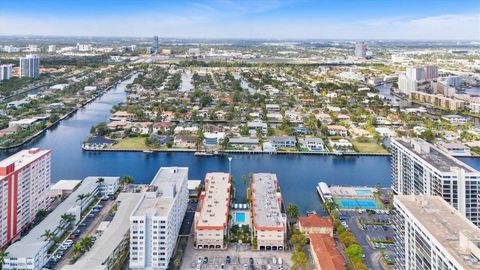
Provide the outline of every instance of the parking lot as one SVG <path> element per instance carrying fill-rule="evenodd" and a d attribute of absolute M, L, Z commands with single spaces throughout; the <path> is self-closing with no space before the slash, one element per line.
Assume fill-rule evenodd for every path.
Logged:
<path fill-rule="evenodd" d="M 228 250 L 199 250 L 193 248 L 192 237 L 190 237 L 185 253 L 181 269 L 184 270 L 196 269 L 200 270 L 221 269 L 223 264 L 223 269 L 242 270 L 251 269 L 266 270 L 270 269 L 274 270 L 285 269 L 291 269 L 291 263 L 290 259 L 291 253 L 286 251 L 252 251 L 249 245 L 234 244 L 230 246 Z M 253 261 L 250 260 L 251 257 Z"/>
<path fill-rule="evenodd" d="M 344 226 L 353 233 L 364 250 L 366 264 L 371 269 L 384 269 L 381 263 L 382 257 L 382 249 L 387 260 L 392 258 L 393 253 L 393 245 L 384 243 L 374 243 L 370 240 L 391 240 L 393 237 L 393 231 L 392 227 L 386 224 L 391 223 L 391 216 L 387 213 L 376 213 L 370 212 L 370 215 L 367 211 L 363 210 L 361 211 L 346 211 L 341 214 L 342 223 L 348 225 Z"/>
<path fill-rule="evenodd" d="M 90 211 L 84 218 L 77 226 L 72 228 L 69 235 L 58 247 L 52 254 L 49 260 L 43 268 L 52 269 L 61 269 L 64 265 L 69 264 L 70 258 L 73 254 L 73 250 L 72 246 L 80 239 L 86 236 L 93 235 L 93 240 L 95 243 L 96 238 L 93 234 L 98 226 L 102 221 L 110 221 L 112 217 L 107 214 L 114 205 L 114 200 L 109 200 L 107 201 L 99 201 L 97 205 L 90 210 Z"/>

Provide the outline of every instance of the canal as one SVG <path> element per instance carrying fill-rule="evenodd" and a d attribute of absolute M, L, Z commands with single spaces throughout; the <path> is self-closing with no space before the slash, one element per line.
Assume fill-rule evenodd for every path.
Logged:
<path fill-rule="evenodd" d="M 140 152 L 86 152 L 81 150 L 81 144 L 88 134 L 91 126 L 103 121 L 108 121 L 111 107 L 116 104 L 124 101 L 126 97 L 125 86 L 133 80 L 133 77 L 105 94 L 53 128 L 24 147 L 25 148 L 37 147 L 52 150 L 52 183 L 62 179 L 82 179 L 87 176 L 112 176 L 131 175 L 139 183 L 149 183 L 160 166 L 189 166 L 189 179 L 203 179 L 207 172 L 228 171 L 228 160 L 225 156 L 197 157 L 190 153 L 154 153 L 148 154 Z M 320 209 L 320 202 L 314 186 L 320 181 L 325 181 L 330 184 L 345 185 L 374 185 L 379 184 L 384 187 L 388 187 L 390 179 L 390 163 L 388 157 L 347 156 L 320 156 L 310 155 L 306 156 L 290 155 L 234 155 L 232 162 L 232 173 L 234 177 L 237 191 L 237 200 L 242 201 L 245 194 L 245 186 L 242 182 L 241 176 L 254 172 L 267 172 L 276 173 L 278 178 L 280 187 L 285 201 L 298 204 L 303 211 Z M 475 168 L 480 169 L 480 159 L 468 158 L 464 160 Z M 11 150 L 0 153 L 2 159 L 15 152 Z"/>

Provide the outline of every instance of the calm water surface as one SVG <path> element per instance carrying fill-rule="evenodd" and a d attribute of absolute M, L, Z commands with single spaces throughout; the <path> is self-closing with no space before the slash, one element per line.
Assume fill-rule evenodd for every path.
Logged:
<path fill-rule="evenodd" d="M 127 96 L 124 92 L 125 82 L 81 110 L 25 147 L 25 148 L 36 147 L 52 150 L 52 183 L 62 179 L 82 179 L 88 176 L 111 176 L 131 175 L 139 183 L 149 183 L 160 166 L 189 166 L 189 179 L 203 179 L 206 173 L 218 171 L 228 172 L 228 160 L 225 156 L 205 157 L 196 157 L 190 153 L 155 153 L 151 154 L 114 152 L 100 153 L 82 151 L 81 146 L 82 142 L 89 133 L 90 127 L 102 121 L 107 121 L 112 106 L 124 101 Z M 349 157 L 327 156 L 263 155 L 234 155 L 232 163 L 232 171 L 237 189 L 237 200 L 243 200 L 245 187 L 241 180 L 241 176 L 254 172 L 269 172 L 277 174 L 282 193 L 286 202 L 292 202 L 298 204 L 302 211 L 319 209 L 320 201 L 316 192 L 315 187 L 318 181 L 325 181 L 330 184 L 347 185 L 374 185 L 378 183 L 385 187 L 389 186 L 390 172 L 390 163 L 388 157 Z M 480 170 L 480 159 L 466 158 L 465 162 Z M 2 159 L 16 151 L 0 152 Z"/>

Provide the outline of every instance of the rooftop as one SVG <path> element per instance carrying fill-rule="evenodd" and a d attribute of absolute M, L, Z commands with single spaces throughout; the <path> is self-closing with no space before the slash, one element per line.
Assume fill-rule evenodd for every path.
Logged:
<path fill-rule="evenodd" d="M 303 216 L 299 217 L 299 224 L 303 227 L 329 227 L 333 228 L 333 223 L 330 217 L 323 217 L 317 214 L 308 214 L 307 216 Z"/>
<path fill-rule="evenodd" d="M 341 255 L 339 251 L 337 250 L 335 241 L 330 235 L 322 234 L 310 234 L 309 237 L 310 241 L 314 254 L 318 261 L 321 270 L 346 270 L 345 264 Z"/>
<path fill-rule="evenodd" d="M 196 225 L 199 226 L 204 226 L 225 227 L 228 215 L 231 183 L 230 182 L 230 175 L 227 173 L 216 172 L 214 173 L 207 173 L 205 179 L 205 190 L 201 196 L 204 196 L 201 208 L 200 209 L 200 217 Z"/>
<path fill-rule="evenodd" d="M 141 216 L 148 215 L 163 216 L 168 214 L 171 208 L 177 193 L 180 189 L 184 181 L 188 180 L 188 167 L 161 167 L 149 186 L 148 190 L 145 192 L 144 196 L 138 206 L 133 213 L 132 216 Z"/>
<path fill-rule="evenodd" d="M 432 166 L 443 172 L 453 172 L 455 168 L 459 168 L 464 169 L 466 172 L 475 173 L 479 172 L 474 169 L 461 161 L 444 152 L 431 144 L 421 139 L 415 138 L 397 138 L 393 140 L 397 142 L 409 150 L 413 152 L 419 157 Z"/>
<path fill-rule="evenodd" d="M 264 173 L 256 173 L 252 175 L 252 208 L 254 216 L 255 227 L 272 228 L 284 228 L 283 220 L 280 205 L 281 196 L 279 192 L 277 192 L 277 178 L 276 174 Z"/>
<path fill-rule="evenodd" d="M 14 163 L 16 165 L 15 166 L 14 170 L 18 170 L 29 164 L 44 155 L 51 152 L 49 151 L 51 150 L 41 150 L 37 148 L 31 148 L 33 149 L 19 151 L 15 154 L 8 157 L 0 161 L 0 168 L 5 168 L 10 165 Z M 2 173 L 4 174 L 0 173 L 1 175 L 5 175 L 5 172 Z"/>
<path fill-rule="evenodd" d="M 103 233 L 97 240 L 91 249 L 86 253 L 73 265 L 67 265 L 62 268 L 62 270 L 71 270 L 90 269 L 94 270 L 107 269 L 107 265 L 103 265 L 108 258 L 121 242 L 124 236 L 128 231 L 130 227 L 129 220 L 129 216 L 142 197 L 143 193 L 120 193 L 116 200 L 118 203 L 118 209 L 113 219 Z"/>
<path fill-rule="evenodd" d="M 396 204 L 405 211 L 407 215 L 412 216 L 418 221 L 420 228 L 424 228 L 425 232 L 430 239 L 434 238 L 443 248 L 447 252 L 455 259 L 462 269 L 480 269 L 480 262 L 472 260 L 472 257 L 468 251 L 466 253 L 465 242 L 460 239 L 460 233 L 464 235 L 468 241 L 478 248 L 480 243 L 480 228 L 477 227 L 464 216 L 445 201 L 445 200 L 438 196 L 399 195 L 394 198 Z"/>
<path fill-rule="evenodd" d="M 81 180 L 60 180 L 54 184 L 50 187 L 50 190 L 71 190 L 75 189 L 76 186 L 81 183 Z"/>

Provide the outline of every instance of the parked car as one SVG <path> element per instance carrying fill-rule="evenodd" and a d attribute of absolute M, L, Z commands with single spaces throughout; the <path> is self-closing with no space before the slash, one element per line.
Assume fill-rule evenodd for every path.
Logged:
<path fill-rule="evenodd" d="M 226 264 L 230 264 L 231 262 L 231 257 L 230 256 L 226 256 Z"/>

